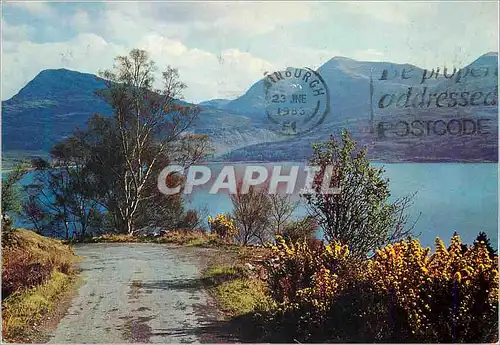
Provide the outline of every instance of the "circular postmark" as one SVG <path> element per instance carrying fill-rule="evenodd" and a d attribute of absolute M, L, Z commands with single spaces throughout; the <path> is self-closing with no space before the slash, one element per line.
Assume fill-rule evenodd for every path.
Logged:
<path fill-rule="evenodd" d="M 311 130 L 323 122 L 329 111 L 330 104 L 329 91 L 327 86 L 320 74 L 308 68 L 292 68 L 290 67 L 285 70 L 272 73 L 268 73 L 264 79 L 265 103 L 265 108 L 268 118 L 271 122 L 272 129 L 284 135 L 295 135 L 304 133 Z"/>

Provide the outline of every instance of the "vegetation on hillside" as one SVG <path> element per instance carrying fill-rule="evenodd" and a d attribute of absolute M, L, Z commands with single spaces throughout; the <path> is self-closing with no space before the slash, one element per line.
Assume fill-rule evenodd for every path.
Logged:
<path fill-rule="evenodd" d="M 77 258 L 70 247 L 57 240 L 44 237 L 27 230 L 17 229 L 12 231 L 8 244 L 2 245 L 2 334 L 4 341 L 26 342 L 33 337 L 35 324 L 39 322 L 46 314 L 52 310 L 57 302 L 73 282 L 75 273 L 73 264 Z"/>
<path fill-rule="evenodd" d="M 161 243 L 188 246 L 220 246 L 223 242 L 219 236 L 215 234 L 211 234 L 201 230 L 181 229 L 169 231 L 159 236 L 136 236 L 125 234 L 107 234 L 91 237 L 81 238 L 76 241 L 69 241 L 72 242 L 76 242 L 80 241 L 86 243 Z"/>

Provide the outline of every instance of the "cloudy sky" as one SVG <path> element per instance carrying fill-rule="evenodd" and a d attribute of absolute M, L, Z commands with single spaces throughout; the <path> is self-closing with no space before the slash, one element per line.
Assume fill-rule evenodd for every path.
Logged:
<path fill-rule="evenodd" d="M 334 56 L 342 56 L 360 60 L 410 63 L 426 68 L 448 65 L 462 67 L 484 53 L 498 50 L 498 2 L 287 2 L 141 2 L 64 2 L 3 2 L 2 15 L 2 100 L 10 98 L 43 69 L 63 68 L 92 73 L 112 66 L 114 56 L 126 54 L 132 48 L 147 49 L 160 68 L 169 65 L 179 68 L 182 80 L 189 86 L 184 95 L 186 100 L 195 102 L 216 98 L 234 98 L 242 94 L 267 71 L 278 70 L 288 66 L 316 68 Z"/>

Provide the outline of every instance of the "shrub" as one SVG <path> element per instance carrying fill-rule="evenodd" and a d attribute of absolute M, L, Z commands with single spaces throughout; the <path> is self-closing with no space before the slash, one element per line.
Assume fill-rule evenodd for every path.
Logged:
<path fill-rule="evenodd" d="M 209 216 L 208 220 L 211 232 L 219 236 L 223 241 L 228 242 L 232 242 L 232 237 L 236 235 L 238 231 L 235 226 L 232 219 L 226 215 L 221 213 L 214 218 Z"/>
<path fill-rule="evenodd" d="M 448 250 L 440 239 L 436 240 L 436 252 L 431 255 L 430 248 L 422 248 L 417 240 L 401 241 L 379 250 L 372 259 L 359 262 L 356 255 L 351 256 L 347 247 L 338 242 L 315 244 L 303 240 L 294 244 L 285 242 L 283 238 L 277 237 L 276 244 L 270 245 L 272 254 L 266 263 L 267 283 L 272 298 L 276 306 L 267 320 L 276 328 L 272 333 L 279 332 L 286 337 L 272 340 L 282 342 L 304 341 L 321 342 L 372 342 L 376 341 L 451 342 L 488 342 L 498 340 L 498 278 L 497 257 L 492 258 L 484 242 L 476 241 L 473 246 L 465 250 L 458 236 L 453 236 Z"/>
<path fill-rule="evenodd" d="M 271 221 L 273 228 L 275 234 L 281 234 L 283 231 L 283 227 L 287 225 L 288 221 L 292 216 L 299 203 L 292 201 L 290 195 L 286 194 L 274 193 L 276 194 L 269 194 L 268 197 L 270 205 L 270 215 Z"/>
<path fill-rule="evenodd" d="M 277 235 L 275 244 L 269 246 L 272 252 L 271 258 L 264 263 L 267 270 L 267 281 L 270 293 L 273 299 L 280 304 L 289 305 L 296 304 L 300 298 L 296 292 L 312 285 L 312 276 L 321 268 L 322 262 L 317 259 L 321 257 L 323 245 L 318 248 L 312 248 L 308 246 L 306 241 L 288 244 L 282 236 Z"/>
<path fill-rule="evenodd" d="M 285 223 L 282 230 L 281 234 L 285 240 L 289 243 L 295 243 L 299 241 L 312 239 L 314 235 L 318 228 L 318 225 L 312 216 L 307 216 L 302 218 Z"/>
<path fill-rule="evenodd" d="M 12 237 L 14 230 L 12 227 L 12 220 L 8 216 L 6 217 L 2 216 L 1 225 L 2 229 L 1 240 L 1 244 L 2 248 L 7 247 L 8 247 L 11 242 Z"/>
<path fill-rule="evenodd" d="M 235 237 L 240 244 L 244 245 L 257 243 L 262 244 L 271 239 L 274 233 L 272 225 L 272 220 L 271 213 L 272 207 L 271 202 L 266 190 L 261 188 L 260 189 L 251 185 L 247 193 L 242 192 L 242 183 L 237 188 L 237 193 L 229 195 L 233 206 L 232 218 L 238 231 Z"/>
<path fill-rule="evenodd" d="M 326 245 L 320 241 L 312 241 L 304 239 L 295 243 L 287 242 L 280 236 L 276 236 L 276 244 L 269 246 L 272 252 L 270 259 L 266 261 L 265 265 L 267 272 L 267 283 L 272 299 L 277 304 L 272 317 L 272 322 L 277 323 L 281 333 L 287 335 L 285 339 L 273 339 L 273 341 L 285 342 L 302 341 L 323 341 L 325 336 L 324 330 L 332 328 L 327 323 L 331 303 L 343 290 L 348 288 L 352 285 L 350 281 L 355 279 L 357 270 L 353 264 L 355 259 L 350 258 L 348 247 L 337 242 L 332 242 Z"/>
<path fill-rule="evenodd" d="M 54 270 L 59 271 L 66 274 L 71 273 L 73 262 L 75 258 L 72 249 L 68 246 L 57 240 L 47 238 L 26 230 L 18 229 L 12 231 L 10 245 L 2 250 L 2 300 L 19 290 L 24 289 L 28 289 L 41 284 L 48 279 Z"/>
<path fill-rule="evenodd" d="M 388 180 L 383 177 L 383 169 L 371 166 L 366 155 L 366 149 L 358 149 L 355 142 L 347 131 L 343 131 L 340 141 L 332 136 L 327 142 L 312 145 L 314 151 L 309 163 L 310 166 L 316 166 L 321 169 L 315 176 L 312 186 L 313 193 L 304 195 L 309 209 L 315 214 L 326 240 L 336 240 L 348 245 L 352 254 L 363 258 L 375 250 L 387 244 L 406 238 L 412 231 L 412 227 L 406 228 L 408 217 L 406 212 L 411 202 L 411 197 L 405 197 L 390 202 L 390 193 Z M 332 194 L 322 193 L 324 177 L 330 180 L 330 187 L 339 187 L 339 194 Z M 334 167 L 329 172 L 329 167 Z"/>
<path fill-rule="evenodd" d="M 52 267 L 50 263 L 37 260 L 32 253 L 22 250 L 10 250 L 8 251 L 4 251 L 3 258 L 2 281 L 2 299 L 4 299 L 15 292 L 24 288 L 31 288 L 41 284 L 50 277 L 52 271 Z"/>
<path fill-rule="evenodd" d="M 200 222 L 200 218 L 197 211 L 193 209 L 189 209 L 185 214 L 182 219 L 179 228 L 194 229 L 198 226 Z"/>
<path fill-rule="evenodd" d="M 492 247 L 490 240 L 485 232 L 479 232 L 479 233 L 475 240 L 475 244 L 476 242 L 480 243 L 483 242 L 487 249 L 490 255 L 490 257 L 494 258 L 497 254 L 497 250 Z"/>
<path fill-rule="evenodd" d="M 391 296 L 395 304 L 404 311 L 410 330 L 418 339 L 435 342 L 473 342 L 492 341 L 488 337 L 492 329 L 498 328 L 498 274 L 497 259 L 492 259 L 485 244 L 477 242 L 463 253 L 460 237 L 456 235 L 451 238 L 451 247 L 447 250 L 440 238 L 436 240 L 436 252 L 429 256 L 430 248 L 423 249 L 417 240 L 403 241 L 389 246 L 378 252 L 375 258 L 367 263 L 367 276 L 376 288 Z"/>
<path fill-rule="evenodd" d="M 311 242 L 304 240 L 293 243 L 288 243 L 280 236 L 276 236 L 276 244 L 270 246 L 272 252 L 271 259 L 266 262 L 266 266 L 268 273 L 268 284 L 275 302 L 282 303 L 285 308 L 294 307 L 299 303 L 309 303 L 318 307 L 322 301 L 330 298 L 341 288 L 348 285 L 346 279 L 350 278 L 355 271 L 350 265 L 348 247 L 337 242 L 333 242 L 325 245 L 321 242 Z"/>
<path fill-rule="evenodd" d="M 11 171 L 7 172 L 5 177 L 2 177 L 2 185 L 1 206 L 1 210 L 2 220 L 7 213 L 19 213 L 21 210 L 21 195 L 19 186 L 19 182 L 24 176 L 27 172 L 27 168 L 25 163 L 17 163 Z"/>

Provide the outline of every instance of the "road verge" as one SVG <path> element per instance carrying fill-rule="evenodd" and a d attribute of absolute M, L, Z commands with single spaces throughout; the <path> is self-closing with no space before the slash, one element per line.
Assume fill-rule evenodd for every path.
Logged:
<path fill-rule="evenodd" d="M 71 247 L 57 240 L 41 236 L 31 231 L 19 229 L 13 232 L 12 237 L 2 250 L 2 337 L 5 342 L 35 342 L 40 340 L 44 332 L 41 323 L 58 317 L 57 315 L 63 313 L 59 307 L 60 302 L 74 289 L 77 281 L 78 273 L 73 266 L 78 260 Z M 53 314 L 57 309 L 58 313 Z"/>

